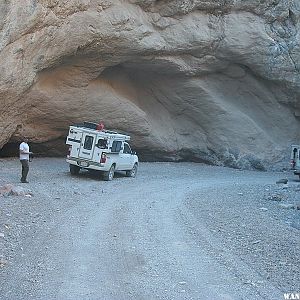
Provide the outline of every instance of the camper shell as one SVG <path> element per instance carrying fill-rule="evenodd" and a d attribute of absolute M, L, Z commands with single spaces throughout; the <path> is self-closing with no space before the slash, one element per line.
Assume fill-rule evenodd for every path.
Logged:
<path fill-rule="evenodd" d="M 71 175 L 75 175 L 79 173 L 80 169 L 84 169 L 97 170 L 102 172 L 104 179 L 112 181 L 115 171 L 126 171 L 126 176 L 135 177 L 138 165 L 138 158 L 135 152 L 131 150 L 129 143 L 130 139 L 129 135 L 107 130 L 99 129 L 99 124 L 89 122 L 85 122 L 82 124 L 71 125 L 69 129 L 69 133 L 66 140 L 66 144 L 69 145 L 69 149 L 66 162 L 69 163 Z"/>
<path fill-rule="evenodd" d="M 292 145 L 291 154 L 291 158 L 290 165 L 291 163 L 291 168 L 294 172 L 294 174 L 299 176 L 300 179 L 300 145 Z"/>

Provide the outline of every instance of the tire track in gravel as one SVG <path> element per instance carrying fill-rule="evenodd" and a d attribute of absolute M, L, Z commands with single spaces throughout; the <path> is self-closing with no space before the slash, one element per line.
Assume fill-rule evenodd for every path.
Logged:
<path fill-rule="evenodd" d="M 270 282 L 257 273 L 255 266 L 249 265 L 223 243 L 222 238 L 209 227 L 206 218 L 201 219 L 201 206 L 188 205 L 198 200 L 193 198 L 191 202 L 187 201 L 192 194 L 202 198 L 213 187 L 216 193 L 226 200 L 225 188 L 238 193 L 243 186 L 251 184 L 263 185 L 274 181 L 278 174 L 240 171 L 197 164 L 141 164 L 137 179 L 130 179 L 119 176 L 112 182 L 99 182 L 95 177 L 86 174 L 73 178 L 66 173 L 62 160 L 56 159 L 41 160 L 41 165 L 47 165 L 47 161 L 52 164 L 47 174 L 33 169 L 33 178 L 39 178 L 41 183 L 50 177 L 51 184 L 32 184 L 38 197 L 35 209 L 44 215 L 47 222 L 39 222 L 33 238 L 30 234 L 21 241 L 25 245 L 23 253 L 7 271 L 8 279 L 4 288 L 6 300 L 31 299 L 62 299 L 66 300 L 93 299 L 224 299 L 281 299 L 282 293 Z M 251 282 L 263 282 L 252 286 Z"/>

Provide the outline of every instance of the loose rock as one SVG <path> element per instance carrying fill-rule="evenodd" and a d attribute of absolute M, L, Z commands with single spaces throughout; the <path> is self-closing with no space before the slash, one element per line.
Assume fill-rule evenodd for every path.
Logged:
<path fill-rule="evenodd" d="M 11 196 L 24 196 L 31 197 L 32 195 L 32 194 L 31 190 L 19 186 L 15 186 L 11 184 L 7 184 L 1 187 L 0 188 L 0 196 L 6 196 L 4 197 Z"/>
<path fill-rule="evenodd" d="M 2 258 L 0 258 L 0 268 L 5 267 L 7 265 L 8 261 Z"/>
<path fill-rule="evenodd" d="M 295 205 L 293 204 L 289 204 L 281 203 L 278 205 L 282 208 L 287 209 L 294 209 L 295 207 Z"/>
<path fill-rule="evenodd" d="M 288 179 L 281 179 L 277 181 L 276 180 L 276 184 L 287 184 L 288 183 Z"/>

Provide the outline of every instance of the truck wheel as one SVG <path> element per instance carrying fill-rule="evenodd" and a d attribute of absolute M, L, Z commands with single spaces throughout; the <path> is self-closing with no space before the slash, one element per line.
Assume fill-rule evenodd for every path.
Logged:
<path fill-rule="evenodd" d="M 103 175 L 104 180 L 109 181 L 111 181 L 113 179 L 115 170 L 115 165 L 113 164 L 109 170 L 110 171 L 104 172 L 104 177 Z"/>
<path fill-rule="evenodd" d="M 78 175 L 80 170 L 80 167 L 76 166 L 77 165 L 70 164 L 69 167 L 70 167 L 70 171 L 71 175 Z"/>
<path fill-rule="evenodd" d="M 129 177 L 136 177 L 138 166 L 136 162 L 135 164 L 131 170 L 127 171 L 126 172 L 126 176 Z"/>

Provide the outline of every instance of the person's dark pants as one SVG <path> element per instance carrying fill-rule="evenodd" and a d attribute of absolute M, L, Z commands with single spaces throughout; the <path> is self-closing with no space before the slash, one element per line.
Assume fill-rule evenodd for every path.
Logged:
<path fill-rule="evenodd" d="M 22 165 L 22 173 L 21 182 L 26 182 L 27 180 L 27 175 L 29 171 L 29 161 L 25 159 L 26 160 L 20 160 L 20 161 Z"/>

